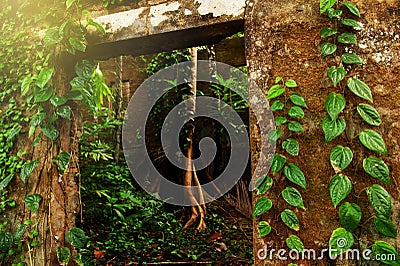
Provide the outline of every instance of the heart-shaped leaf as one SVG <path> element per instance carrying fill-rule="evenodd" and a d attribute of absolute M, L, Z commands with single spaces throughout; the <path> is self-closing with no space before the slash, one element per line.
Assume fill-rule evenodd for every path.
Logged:
<path fill-rule="evenodd" d="M 45 102 L 49 100 L 53 93 L 53 87 L 51 86 L 47 86 L 43 88 L 35 87 L 33 95 L 34 99 L 34 102 L 37 103 Z"/>
<path fill-rule="evenodd" d="M 39 159 L 36 159 L 30 162 L 27 162 L 22 166 L 21 171 L 20 177 L 23 182 L 25 183 L 27 178 L 29 177 L 36 167 L 39 162 Z"/>
<path fill-rule="evenodd" d="M 289 249 L 291 250 L 295 250 L 300 253 L 304 251 L 304 245 L 300 238 L 294 235 L 290 235 L 286 240 L 286 243 Z"/>
<path fill-rule="evenodd" d="M 367 148 L 378 153 L 383 155 L 388 156 L 387 148 L 383 139 L 378 133 L 373 130 L 369 129 L 366 129 L 360 133 L 359 138 L 362 144 Z"/>
<path fill-rule="evenodd" d="M 298 207 L 304 209 L 305 209 L 302 197 L 299 191 L 295 188 L 288 186 L 282 192 L 282 196 L 288 204 L 293 205 L 291 206 Z"/>
<path fill-rule="evenodd" d="M 54 68 L 43 68 L 38 75 L 35 85 L 42 89 L 43 89 L 48 82 L 51 78 L 54 72 Z"/>
<path fill-rule="evenodd" d="M 334 120 L 333 120 L 328 116 L 323 120 L 322 124 L 322 128 L 324 132 L 326 144 L 343 133 L 346 127 L 346 123 L 344 119 L 342 118 L 338 118 Z"/>
<path fill-rule="evenodd" d="M 346 64 L 353 64 L 360 65 L 364 64 L 364 62 L 357 54 L 353 53 L 346 53 L 341 56 L 341 58 L 343 63 Z"/>
<path fill-rule="evenodd" d="M 332 149 L 332 150 L 330 154 L 330 162 L 336 173 L 339 173 L 345 169 L 351 162 L 353 158 L 353 153 L 350 148 L 341 146 L 339 145 Z"/>
<path fill-rule="evenodd" d="M 363 29 L 363 25 L 359 22 L 352 19 L 344 18 L 346 19 L 342 19 L 341 22 L 344 25 L 355 28 L 359 29 Z"/>
<path fill-rule="evenodd" d="M 328 96 L 325 102 L 325 108 L 329 115 L 331 119 L 331 120 L 335 120 L 339 114 L 343 111 L 346 105 L 346 101 L 343 95 L 339 94 L 334 93 L 336 92 L 331 92 Z"/>
<path fill-rule="evenodd" d="M 271 209 L 272 205 L 272 201 L 264 197 L 262 197 L 258 199 L 254 207 L 253 214 L 252 213 L 253 218 L 254 218 L 261 215 L 266 212 L 270 209 Z"/>
<path fill-rule="evenodd" d="M 269 133 L 268 137 L 270 141 L 275 142 L 280 138 L 282 134 L 282 130 L 271 130 Z"/>
<path fill-rule="evenodd" d="M 335 208 L 340 202 L 348 196 L 352 189 L 352 184 L 350 180 L 347 176 L 341 174 L 337 174 L 332 177 L 332 178 L 330 182 L 330 194 L 333 204 Z"/>
<path fill-rule="evenodd" d="M 294 94 L 291 94 L 289 98 L 290 98 L 291 102 L 296 105 L 301 107 L 308 108 L 304 99 L 301 95 L 297 93 L 292 93 Z"/>
<path fill-rule="evenodd" d="M 293 132 L 299 133 L 304 131 L 303 127 L 302 126 L 299 122 L 295 121 L 292 121 L 288 123 L 288 129 Z"/>
<path fill-rule="evenodd" d="M 297 106 L 293 106 L 293 108 L 292 106 L 290 110 L 289 108 L 288 115 L 291 117 L 301 119 L 304 117 L 304 112 L 302 108 Z"/>
<path fill-rule="evenodd" d="M 290 79 L 285 82 L 285 86 L 291 88 L 297 87 L 297 83 L 292 79 Z"/>
<path fill-rule="evenodd" d="M 282 142 L 282 148 L 286 150 L 290 155 L 294 156 L 298 156 L 299 152 L 299 144 L 295 139 L 289 138 Z"/>
<path fill-rule="evenodd" d="M 327 72 L 328 77 L 330 77 L 334 85 L 335 88 L 339 82 L 344 79 L 345 75 L 346 77 L 347 72 L 343 67 L 339 66 L 340 67 L 333 66 L 329 68 Z"/>
<path fill-rule="evenodd" d="M 300 227 L 299 221 L 296 214 L 292 211 L 288 209 L 285 209 L 280 215 L 283 222 L 290 228 L 296 231 L 299 231 Z"/>
<path fill-rule="evenodd" d="M 36 212 L 38 210 L 40 202 L 42 199 L 42 197 L 38 194 L 33 194 L 25 197 L 24 200 L 25 205 L 29 208 L 31 212 Z"/>
<path fill-rule="evenodd" d="M 266 236 L 270 233 L 272 229 L 268 222 L 264 221 L 260 221 L 260 222 L 258 226 L 258 232 L 260 237 L 262 237 Z"/>
<path fill-rule="evenodd" d="M 337 37 L 337 39 L 339 43 L 348 44 L 357 44 L 357 40 L 356 35 L 352 33 L 345 32 L 341 34 Z"/>
<path fill-rule="evenodd" d="M 332 28 L 325 27 L 320 30 L 320 37 L 322 38 L 326 38 L 336 34 L 339 31 L 335 28 L 331 29 Z"/>
<path fill-rule="evenodd" d="M 351 13 L 359 17 L 360 17 L 360 13 L 357 7 L 351 3 L 347 2 L 343 2 L 342 4 L 348 8 Z"/>
<path fill-rule="evenodd" d="M 277 127 L 278 126 L 284 124 L 287 122 L 287 118 L 281 116 L 277 116 L 279 117 L 276 117 L 275 122 Z"/>
<path fill-rule="evenodd" d="M 379 233 L 389 237 L 396 238 L 397 236 L 396 229 L 392 221 L 386 217 L 382 215 L 378 215 L 374 217 L 374 223 Z"/>
<path fill-rule="evenodd" d="M 284 104 L 279 100 L 275 100 L 271 105 L 270 107 L 273 112 L 282 110 L 284 108 Z"/>
<path fill-rule="evenodd" d="M 361 208 L 356 204 L 354 203 L 345 202 L 340 206 L 339 211 L 339 215 L 340 221 L 343 227 L 347 230 L 351 232 L 353 232 L 359 224 L 361 220 L 362 214 Z"/>
<path fill-rule="evenodd" d="M 357 110 L 360 115 L 366 123 L 367 123 L 374 126 L 379 126 L 381 123 L 381 119 L 379 114 L 375 108 L 368 104 L 361 103 L 357 106 Z"/>
<path fill-rule="evenodd" d="M 264 175 L 264 176 L 257 180 L 256 185 L 255 185 L 257 190 L 257 194 L 259 195 L 263 194 L 271 188 L 273 184 L 273 179 L 269 177 L 266 175 Z"/>
<path fill-rule="evenodd" d="M 335 18 L 339 18 L 342 14 L 342 10 L 336 10 L 332 8 L 328 8 L 330 9 L 327 9 L 327 14 L 330 19 Z"/>
<path fill-rule="evenodd" d="M 65 238 L 67 242 L 73 246 L 78 249 L 82 249 L 86 248 L 88 240 L 88 238 L 83 230 L 78 228 L 71 228 L 71 230 L 70 231 L 66 233 Z"/>
<path fill-rule="evenodd" d="M 381 159 L 374 156 L 368 156 L 370 157 L 364 159 L 363 162 L 363 167 L 366 172 L 373 177 L 386 184 L 386 185 L 390 185 L 390 175 L 388 167 L 385 162 Z"/>
<path fill-rule="evenodd" d="M 347 85 L 350 90 L 351 91 L 358 96 L 371 102 L 373 102 L 372 94 L 370 88 L 362 81 L 356 78 L 349 78 L 347 81 Z"/>
<path fill-rule="evenodd" d="M 285 92 L 285 89 L 279 85 L 273 85 L 268 91 L 267 95 L 267 99 L 271 99 L 275 98 L 279 96 Z"/>
<path fill-rule="evenodd" d="M 56 109 L 56 114 L 65 119 L 66 119 L 70 120 L 71 118 L 71 110 L 70 106 L 64 105 L 66 106 L 62 106 Z"/>
<path fill-rule="evenodd" d="M 41 129 L 44 135 L 49 138 L 53 141 L 55 141 L 59 136 L 59 131 L 52 125 L 49 124 L 42 126 Z"/>
<path fill-rule="evenodd" d="M 271 170 L 273 174 L 275 174 L 280 171 L 283 167 L 287 159 L 286 157 L 277 153 L 275 153 L 272 159 L 271 164 Z"/>
<path fill-rule="evenodd" d="M 336 256 L 341 254 L 349 249 L 353 246 L 354 242 L 354 238 L 351 232 L 348 232 L 346 229 L 342 228 L 336 228 L 338 229 L 334 230 L 331 236 L 329 241 L 330 255 L 332 256 Z"/>
<path fill-rule="evenodd" d="M 60 106 L 66 103 L 67 101 L 66 97 L 60 96 L 55 95 L 50 98 L 50 102 L 56 107 Z"/>
<path fill-rule="evenodd" d="M 64 248 L 58 247 L 57 248 L 57 257 L 59 264 L 63 265 L 67 265 L 69 262 L 71 255 L 70 249 L 67 247 L 62 247 Z"/>
<path fill-rule="evenodd" d="M 333 7 L 333 5 L 338 1 L 336 0 L 320 0 L 320 12 L 321 14 L 327 11 L 328 9 Z"/>
<path fill-rule="evenodd" d="M 375 241 L 375 242 L 372 246 L 372 250 L 374 258 L 380 258 L 379 261 L 385 264 L 393 266 L 399 266 L 400 264 L 400 257 L 395 248 L 389 244 L 383 241 Z"/>
<path fill-rule="evenodd" d="M 286 178 L 292 182 L 292 183 L 296 184 L 305 189 L 306 189 L 306 179 L 303 173 L 298 166 L 292 163 L 287 165 L 286 165 L 283 172 Z"/>
<path fill-rule="evenodd" d="M 336 45 L 329 42 L 325 42 L 321 44 L 321 55 L 325 57 L 326 56 L 333 54 L 337 49 L 337 47 Z"/>
<path fill-rule="evenodd" d="M 372 186 L 366 189 L 366 192 L 369 200 L 372 206 L 378 215 L 380 214 L 386 217 L 389 217 L 391 210 L 391 198 L 389 194 L 382 186 L 375 184 L 372 185 Z"/>
<path fill-rule="evenodd" d="M 53 161 L 57 166 L 61 174 L 62 172 L 62 175 L 65 171 L 70 161 L 71 156 L 69 153 L 65 152 L 62 152 L 59 154 L 60 155 L 53 158 Z"/>

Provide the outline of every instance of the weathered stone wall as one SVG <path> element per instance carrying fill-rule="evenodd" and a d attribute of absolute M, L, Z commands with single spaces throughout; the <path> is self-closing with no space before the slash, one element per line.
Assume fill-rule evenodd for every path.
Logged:
<path fill-rule="evenodd" d="M 290 157 L 290 162 L 296 163 L 303 171 L 307 179 L 307 191 L 301 190 L 306 208 L 305 212 L 297 208 L 296 212 L 301 224 L 301 230 L 297 233 L 287 228 L 279 218 L 280 212 L 288 206 L 279 194 L 289 183 L 283 175 L 274 176 L 275 185 L 267 195 L 273 202 L 273 208 L 261 217 L 273 227 L 271 234 L 264 238 L 259 238 L 257 231 L 258 219 L 254 224 L 254 249 L 256 259 L 258 250 L 267 244 L 270 249 L 286 248 L 285 239 L 292 234 L 298 235 L 303 241 L 305 247 L 321 250 L 327 247 L 329 238 L 333 230 L 340 226 L 337 209 L 333 207 L 329 194 L 329 181 L 334 172 L 329 163 L 329 151 L 336 145 L 352 146 L 354 154 L 353 162 L 344 173 L 350 177 L 353 183 L 353 191 L 346 200 L 360 205 L 363 213 L 362 228 L 355 231 L 355 236 L 365 244 L 358 248 L 365 248 L 374 239 L 384 240 L 399 248 L 400 244 L 399 240 L 389 239 L 377 234 L 369 219 L 374 215 L 364 189 L 376 182 L 363 171 L 362 159 L 373 153 L 363 148 L 356 135 L 367 126 L 361 121 L 356 112 L 345 112 L 347 127 L 346 132 L 329 144 L 325 144 L 321 123 L 326 114 L 324 104 L 327 95 L 332 91 L 344 93 L 348 103 L 347 108 L 355 106 L 361 101 L 345 87 L 334 88 L 326 73 L 327 67 L 338 64 L 340 58 L 330 56 L 325 59 L 320 56 L 320 28 L 329 25 L 329 18 L 319 14 L 319 1 L 304 0 L 282 1 L 274 1 L 249 0 L 245 20 L 246 44 L 246 53 L 250 76 L 254 80 L 266 91 L 273 83 L 276 76 L 295 79 L 300 87 L 290 90 L 301 93 L 305 98 L 309 107 L 306 111 L 304 122 L 305 132 L 300 135 L 292 134 L 300 143 L 300 157 Z M 383 136 L 388 147 L 389 155 L 385 160 L 391 172 L 392 187 L 384 186 L 393 196 L 392 220 L 399 229 L 399 217 L 400 133 L 400 108 L 400 44 L 399 40 L 400 28 L 400 1 L 355 0 L 351 2 L 359 7 L 365 28 L 358 36 L 359 44 L 351 49 L 367 61 L 364 67 L 352 67 L 351 74 L 357 76 L 369 85 L 374 97 L 374 105 L 380 113 L 383 121 L 381 126 L 375 129 Z M 251 127 L 252 145 L 252 164 L 255 165 L 259 152 L 257 129 L 254 120 Z M 288 265 L 288 261 L 283 262 L 276 260 L 256 261 L 256 265 Z M 322 260 L 315 262 L 302 261 L 303 265 L 334 265 L 339 262 Z M 254 173 L 259 176 L 266 173 Z"/>

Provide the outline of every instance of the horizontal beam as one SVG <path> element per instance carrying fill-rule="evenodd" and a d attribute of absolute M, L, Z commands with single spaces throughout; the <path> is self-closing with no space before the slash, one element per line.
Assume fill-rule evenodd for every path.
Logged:
<path fill-rule="evenodd" d="M 179 0 L 169 3 L 135 9 L 99 17 L 94 19 L 106 29 L 106 35 L 103 36 L 93 28 L 89 28 L 89 35 L 88 39 L 89 43 L 87 51 L 83 57 L 97 59 L 105 59 L 122 55 L 140 55 L 209 44 L 215 43 L 239 31 L 242 31 L 244 27 L 244 20 L 245 0 L 239 0 L 227 1 L 225 0 Z"/>

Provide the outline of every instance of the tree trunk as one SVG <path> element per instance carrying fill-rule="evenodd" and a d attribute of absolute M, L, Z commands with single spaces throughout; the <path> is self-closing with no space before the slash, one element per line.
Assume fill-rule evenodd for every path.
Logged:
<path fill-rule="evenodd" d="M 257 256 L 258 251 L 266 246 L 270 250 L 288 249 L 284 239 L 293 234 L 301 238 L 306 248 L 320 251 L 328 246 L 328 242 L 333 230 L 341 226 L 338 216 L 338 210 L 333 207 L 329 192 L 329 184 L 331 177 L 335 174 L 329 162 L 330 150 L 337 145 L 349 146 L 354 152 L 353 161 L 345 174 L 349 176 L 353 183 L 353 189 L 346 201 L 357 203 L 361 207 L 363 215 L 360 225 L 354 234 L 356 240 L 354 248 L 370 248 L 374 240 L 384 240 L 399 249 L 399 239 L 388 238 L 378 234 L 370 220 L 374 214 L 364 189 L 378 182 L 363 171 L 363 159 L 374 154 L 364 148 L 354 134 L 359 133 L 361 129 L 370 128 L 359 119 L 354 109 L 359 101 L 345 86 L 335 89 L 326 74 L 326 70 L 333 65 L 337 65 L 337 58 L 331 57 L 322 58 L 320 49 L 321 39 L 319 35 L 321 28 L 328 26 L 330 22 L 326 15 L 320 15 L 318 1 L 272 1 L 250 0 L 246 10 L 245 28 L 246 36 L 246 53 L 250 76 L 265 92 L 273 84 L 277 76 L 294 79 L 300 87 L 289 90 L 302 94 L 308 105 L 303 123 L 305 132 L 298 136 L 294 135 L 300 145 L 300 156 L 290 158 L 290 162 L 296 163 L 303 171 L 307 179 L 307 190 L 301 190 L 306 210 L 297 209 L 296 214 L 300 221 L 300 232 L 295 232 L 285 226 L 279 216 L 284 209 L 289 207 L 279 194 L 290 183 L 281 175 L 266 196 L 272 200 L 274 206 L 267 213 L 254 220 L 254 247 L 255 265 L 288 265 L 291 261 L 281 261 L 276 257 L 261 259 Z M 384 1 L 361 0 L 352 2 L 359 7 L 364 30 L 357 34 L 359 46 L 350 48 L 366 61 L 366 65 L 350 71 L 368 84 L 374 97 L 373 105 L 382 116 L 382 124 L 374 129 L 383 136 L 388 148 L 389 156 L 383 158 L 388 165 L 391 172 L 392 186 L 381 185 L 392 195 L 392 219 L 398 231 L 400 208 L 399 195 L 400 188 L 398 178 L 400 174 L 400 126 L 399 122 L 400 92 L 400 63 L 399 40 L 393 37 L 399 34 L 399 1 Z M 321 123 L 327 114 L 323 105 L 330 91 L 344 93 L 348 102 L 347 108 L 354 107 L 346 119 L 347 125 L 346 132 L 328 144 L 325 144 Z M 252 167 L 254 171 L 260 151 L 258 131 L 252 116 L 251 126 Z M 271 223 L 272 232 L 264 238 L 259 237 L 257 230 L 260 219 Z M 292 261 L 300 265 L 336 265 L 344 262 L 329 260 L 326 255 L 324 260 L 316 261 Z M 252 173 L 257 178 L 267 173 Z M 250 98 L 254 91 L 250 88 Z M 276 151 L 283 153 L 278 146 Z M 255 201 L 260 197 L 254 194 Z"/>
<path fill-rule="evenodd" d="M 79 171 L 78 164 L 78 146 L 81 133 L 81 118 L 77 104 L 70 101 L 71 113 L 71 120 L 59 118 L 54 125 L 61 135 L 53 142 L 44 135 L 38 146 L 33 147 L 32 143 L 41 131 L 38 126 L 35 135 L 28 139 L 28 133 L 20 134 L 18 140 L 18 146 L 26 151 L 25 160 L 32 160 L 39 159 L 38 165 L 24 184 L 19 177 L 15 177 L 9 187 L 12 197 L 16 202 L 16 207 L 12 209 L 8 215 L 12 230 L 14 231 L 27 220 L 32 220 L 31 228 L 35 229 L 39 234 L 36 239 L 39 244 L 35 247 L 31 247 L 26 259 L 27 265 L 59 265 L 56 254 L 57 247 L 70 247 L 65 240 L 65 233 L 75 226 L 75 216 L 78 211 L 79 203 L 78 187 L 75 180 Z M 65 95 L 70 89 L 69 84 L 72 72 L 66 70 L 60 59 L 55 65 L 56 69 L 54 73 L 53 84 L 57 91 L 57 95 Z M 71 154 L 71 160 L 64 174 L 60 174 L 57 167 L 53 162 L 53 157 L 58 156 L 61 152 L 67 152 Z M 33 213 L 24 204 L 24 197 L 33 194 L 39 194 L 42 198 L 38 211 Z M 50 117 L 54 109 L 50 103 L 45 103 L 45 111 Z M 23 239 L 29 241 L 27 231 Z"/>

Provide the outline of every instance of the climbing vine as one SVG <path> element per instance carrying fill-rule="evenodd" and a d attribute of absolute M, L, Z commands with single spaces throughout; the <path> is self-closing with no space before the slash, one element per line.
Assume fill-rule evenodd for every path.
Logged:
<path fill-rule="evenodd" d="M 275 143 L 281 144 L 282 151 L 293 157 L 299 156 L 300 151 L 299 142 L 294 138 L 304 131 L 302 124 L 299 122 L 305 116 L 304 108 L 308 108 L 304 98 L 299 93 L 291 93 L 289 97 L 282 102 L 279 98 L 289 95 L 288 89 L 294 89 L 298 86 L 296 82 L 291 79 L 284 81 L 281 77 L 277 77 L 274 85 L 269 88 L 267 96 L 269 100 L 275 99 L 271 104 L 270 109 L 275 113 L 280 114 L 285 111 L 285 106 L 288 102 L 292 105 L 285 114 L 276 116 L 275 121 L 277 129 L 269 131 L 269 141 Z M 256 182 L 257 195 L 263 195 L 273 186 L 274 180 L 278 180 L 279 173 L 283 172 L 283 175 L 292 183 L 305 190 L 306 188 L 306 179 L 300 168 L 295 163 L 289 163 L 287 157 L 279 153 L 275 153 L 271 161 L 271 170 L 272 178 L 266 174 Z M 290 206 L 304 210 L 305 208 L 301 193 L 297 188 L 288 185 L 281 193 L 282 197 Z M 294 231 L 300 231 L 300 223 L 295 212 L 287 208 L 281 212 L 280 217 L 284 224 Z M 253 212 L 253 217 L 259 216 L 272 208 L 272 201 L 263 196 L 257 200 Z M 295 235 L 291 235 L 286 240 L 287 247 L 302 253 L 304 246 L 300 238 Z M 272 229 L 269 223 L 265 221 L 260 221 L 258 227 L 258 232 L 261 237 L 265 237 L 270 233 Z"/>
<path fill-rule="evenodd" d="M 321 47 L 321 56 L 326 57 L 333 55 L 340 55 L 340 61 L 338 65 L 331 66 L 327 71 L 327 75 L 331 80 L 334 88 L 342 89 L 341 93 L 331 92 L 325 102 L 325 108 L 328 115 L 322 122 L 322 126 L 327 144 L 342 134 L 346 128 L 347 115 L 357 112 L 364 122 L 361 126 L 365 128 L 367 126 L 378 127 L 381 123 L 381 119 L 377 110 L 371 105 L 365 102 L 358 103 L 357 108 L 352 108 L 353 102 L 347 108 L 346 88 L 364 101 L 373 103 L 373 96 L 369 87 L 359 76 L 365 61 L 352 50 L 357 43 L 357 31 L 363 30 L 363 24 L 358 20 L 362 18 L 358 8 L 350 2 L 337 3 L 337 0 L 320 0 L 320 11 L 327 14 L 331 22 L 330 27 L 321 28 L 320 35 L 323 40 Z M 389 168 L 381 157 L 388 156 L 386 145 L 381 135 L 374 129 L 367 128 L 358 132 L 354 132 L 354 136 L 350 136 L 350 141 L 357 136 L 362 145 L 366 148 L 376 153 L 378 157 L 371 155 L 363 159 L 363 168 L 368 175 L 378 181 L 388 186 L 390 185 L 390 177 Z M 351 193 L 354 182 L 351 177 L 346 176 L 343 172 L 350 164 L 353 158 L 353 152 L 350 147 L 339 145 L 332 148 L 330 155 L 330 162 L 334 171 L 330 184 L 330 195 L 335 209 Z M 360 206 L 354 203 L 344 202 L 339 206 L 339 216 L 342 227 L 334 230 L 329 241 L 332 256 L 338 256 L 353 246 L 354 242 L 354 231 L 360 224 L 362 213 Z M 385 188 L 377 183 L 365 189 L 369 201 L 376 213 L 372 220 L 379 233 L 385 236 L 396 238 L 396 230 L 390 218 L 391 208 L 391 196 Z M 394 247 L 383 241 L 376 240 L 371 249 L 378 259 L 380 255 L 394 255 L 397 260 L 381 260 L 384 264 L 399 265 L 399 257 Z"/>

